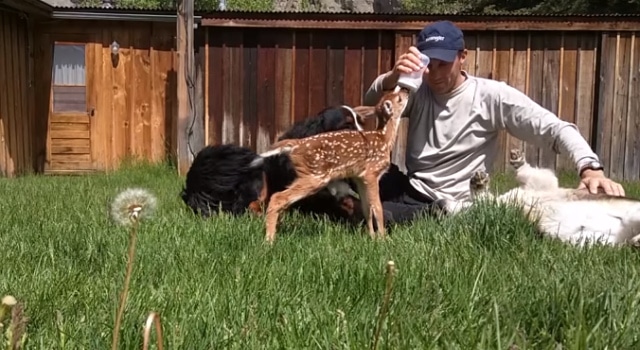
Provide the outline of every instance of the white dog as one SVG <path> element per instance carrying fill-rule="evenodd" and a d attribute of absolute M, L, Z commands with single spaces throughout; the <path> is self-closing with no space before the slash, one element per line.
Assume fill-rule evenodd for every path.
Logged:
<path fill-rule="evenodd" d="M 586 189 L 582 190 L 559 187 L 557 178 L 553 171 L 548 169 L 533 167 L 526 162 L 523 152 L 515 148 L 510 154 L 510 164 L 516 169 L 516 176 L 519 186 L 501 195 L 496 196 L 489 192 L 490 177 L 486 172 L 478 171 L 470 180 L 470 185 L 472 202 L 456 207 L 447 205 L 455 214 L 482 200 L 495 200 L 499 203 L 507 203 L 517 205 L 530 220 L 535 223 L 538 229 L 543 235 L 576 245 L 582 245 L 590 243 L 598 243 L 610 245 L 628 244 L 640 246 L 640 200 L 626 197 L 615 197 L 603 193 L 591 194 Z"/>

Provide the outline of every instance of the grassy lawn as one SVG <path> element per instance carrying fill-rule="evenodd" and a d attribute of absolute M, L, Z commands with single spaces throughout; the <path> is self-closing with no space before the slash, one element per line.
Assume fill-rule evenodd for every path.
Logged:
<path fill-rule="evenodd" d="M 141 225 L 132 280 L 120 338 L 122 349 L 140 349 L 145 318 L 152 310 L 162 314 L 166 349 L 362 349 L 370 347 L 385 286 L 384 272 L 387 261 L 394 260 L 397 269 L 389 312 L 380 337 L 378 349 L 506 349 L 514 343 L 521 349 L 556 349 L 559 343 L 566 349 L 638 348 L 638 332 L 634 325 L 640 324 L 640 257 L 634 249 L 597 247 L 583 250 L 535 237 L 533 227 L 509 208 L 495 207 L 472 211 L 458 218 L 439 221 L 424 219 L 410 226 L 395 227 L 391 241 L 372 242 L 364 231 L 352 231 L 338 225 L 290 214 L 284 216 L 274 247 L 265 246 L 262 220 L 251 216 L 203 220 L 192 217 L 178 197 L 183 182 L 169 168 L 143 166 L 128 168 L 111 175 L 0 179 L 2 225 L 0 229 L 0 295 L 11 294 L 24 303 L 29 319 L 27 349 L 109 349 L 119 294 L 123 283 L 129 231 L 112 223 L 108 214 L 110 201 L 122 188 L 141 185 L 156 194 L 159 204 L 153 220 Z M 501 189 L 514 183 L 507 174 L 493 181 Z M 640 197 L 640 185 L 627 184 L 627 193 Z M 562 184 L 575 186 L 575 178 L 563 177 Z"/>

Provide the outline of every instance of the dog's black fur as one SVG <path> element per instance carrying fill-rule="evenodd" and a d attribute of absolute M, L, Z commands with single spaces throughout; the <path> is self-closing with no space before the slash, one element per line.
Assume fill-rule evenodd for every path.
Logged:
<path fill-rule="evenodd" d="M 287 155 L 282 154 L 264 159 L 263 163 L 252 168 L 248 164 L 258 156 L 255 152 L 245 147 L 228 145 L 207 146 L 198 153 L 186 176 L 186 185 L 183 190 L 181 196 L 186 205 L 195 213 L 207 217 L 219 210 L 233 214 L 240 214 L 245 212 L 251 203 L 259 199 L 263 186 L 267 186 L 267 202 L 272 194 L 283 190 L 297 177 Z M 347 129 L 356 130 L 352 115 L 342 107 L 327 107 L 316 115 L 295 123 L 290 129 L 280 136 L 277 140 L 302 138 L 326 132 Z M 334 197 L 325 190 L 296 202 L 292 207 L 303 213 L 327 214 L 330 219 L 350 220 L 353 216 L 345 211 Z M 266 179 L 266 185 L 263 180 L 263 172 Z"/>
<path fill-rule="evenodd" d="M 250 168 L 249 163 L 255 159 L 256 153 L 245 147 L 228 144 L 224 145 L 207 146 L 200 151 L 195 158 L 186 176 L 186 183 L 181 195 L 184 202 L 197 214 L 208 217 L 219 210 L 233 214 L 243 214 L 250 203 L 258 199 L 258 196 L 263 185 L 262 167 Z"/>

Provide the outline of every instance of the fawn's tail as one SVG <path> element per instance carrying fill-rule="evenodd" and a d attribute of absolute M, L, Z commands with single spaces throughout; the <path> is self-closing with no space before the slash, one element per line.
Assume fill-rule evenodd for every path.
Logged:
<path fill-rule="evenodd" d="M 294 147 L 288 146 L 281 146 L 283 147 L 278 147 L 274 149 L 260 154 L 256 156 L 254 160 L 250 163 L 249 167 L 256 167 L 260 166 L 264 163 L 264 159 L 284 153 L 289 153 L 292 149 Z"/>

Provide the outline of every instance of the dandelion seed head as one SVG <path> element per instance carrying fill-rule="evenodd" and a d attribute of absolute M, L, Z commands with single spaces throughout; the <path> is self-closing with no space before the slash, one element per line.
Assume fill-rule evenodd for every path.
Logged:
<path fill-rule="evenodd" d="M 141 188 L 129 188 L 120 192 L 114 199 L 111 206 L 111 215 L 114 221 L 124 226 L 127 226 L 151 217 L 156 209 L 157 203 L 155 196 L 145 189 Z"/>
<path fill-rule="evenodd" d="M 17 304 L 17 300 L 13 296 L 9 295 L 5 295 L 2 299 L 1 304 L 7 306 L 13 306 Z"/>

